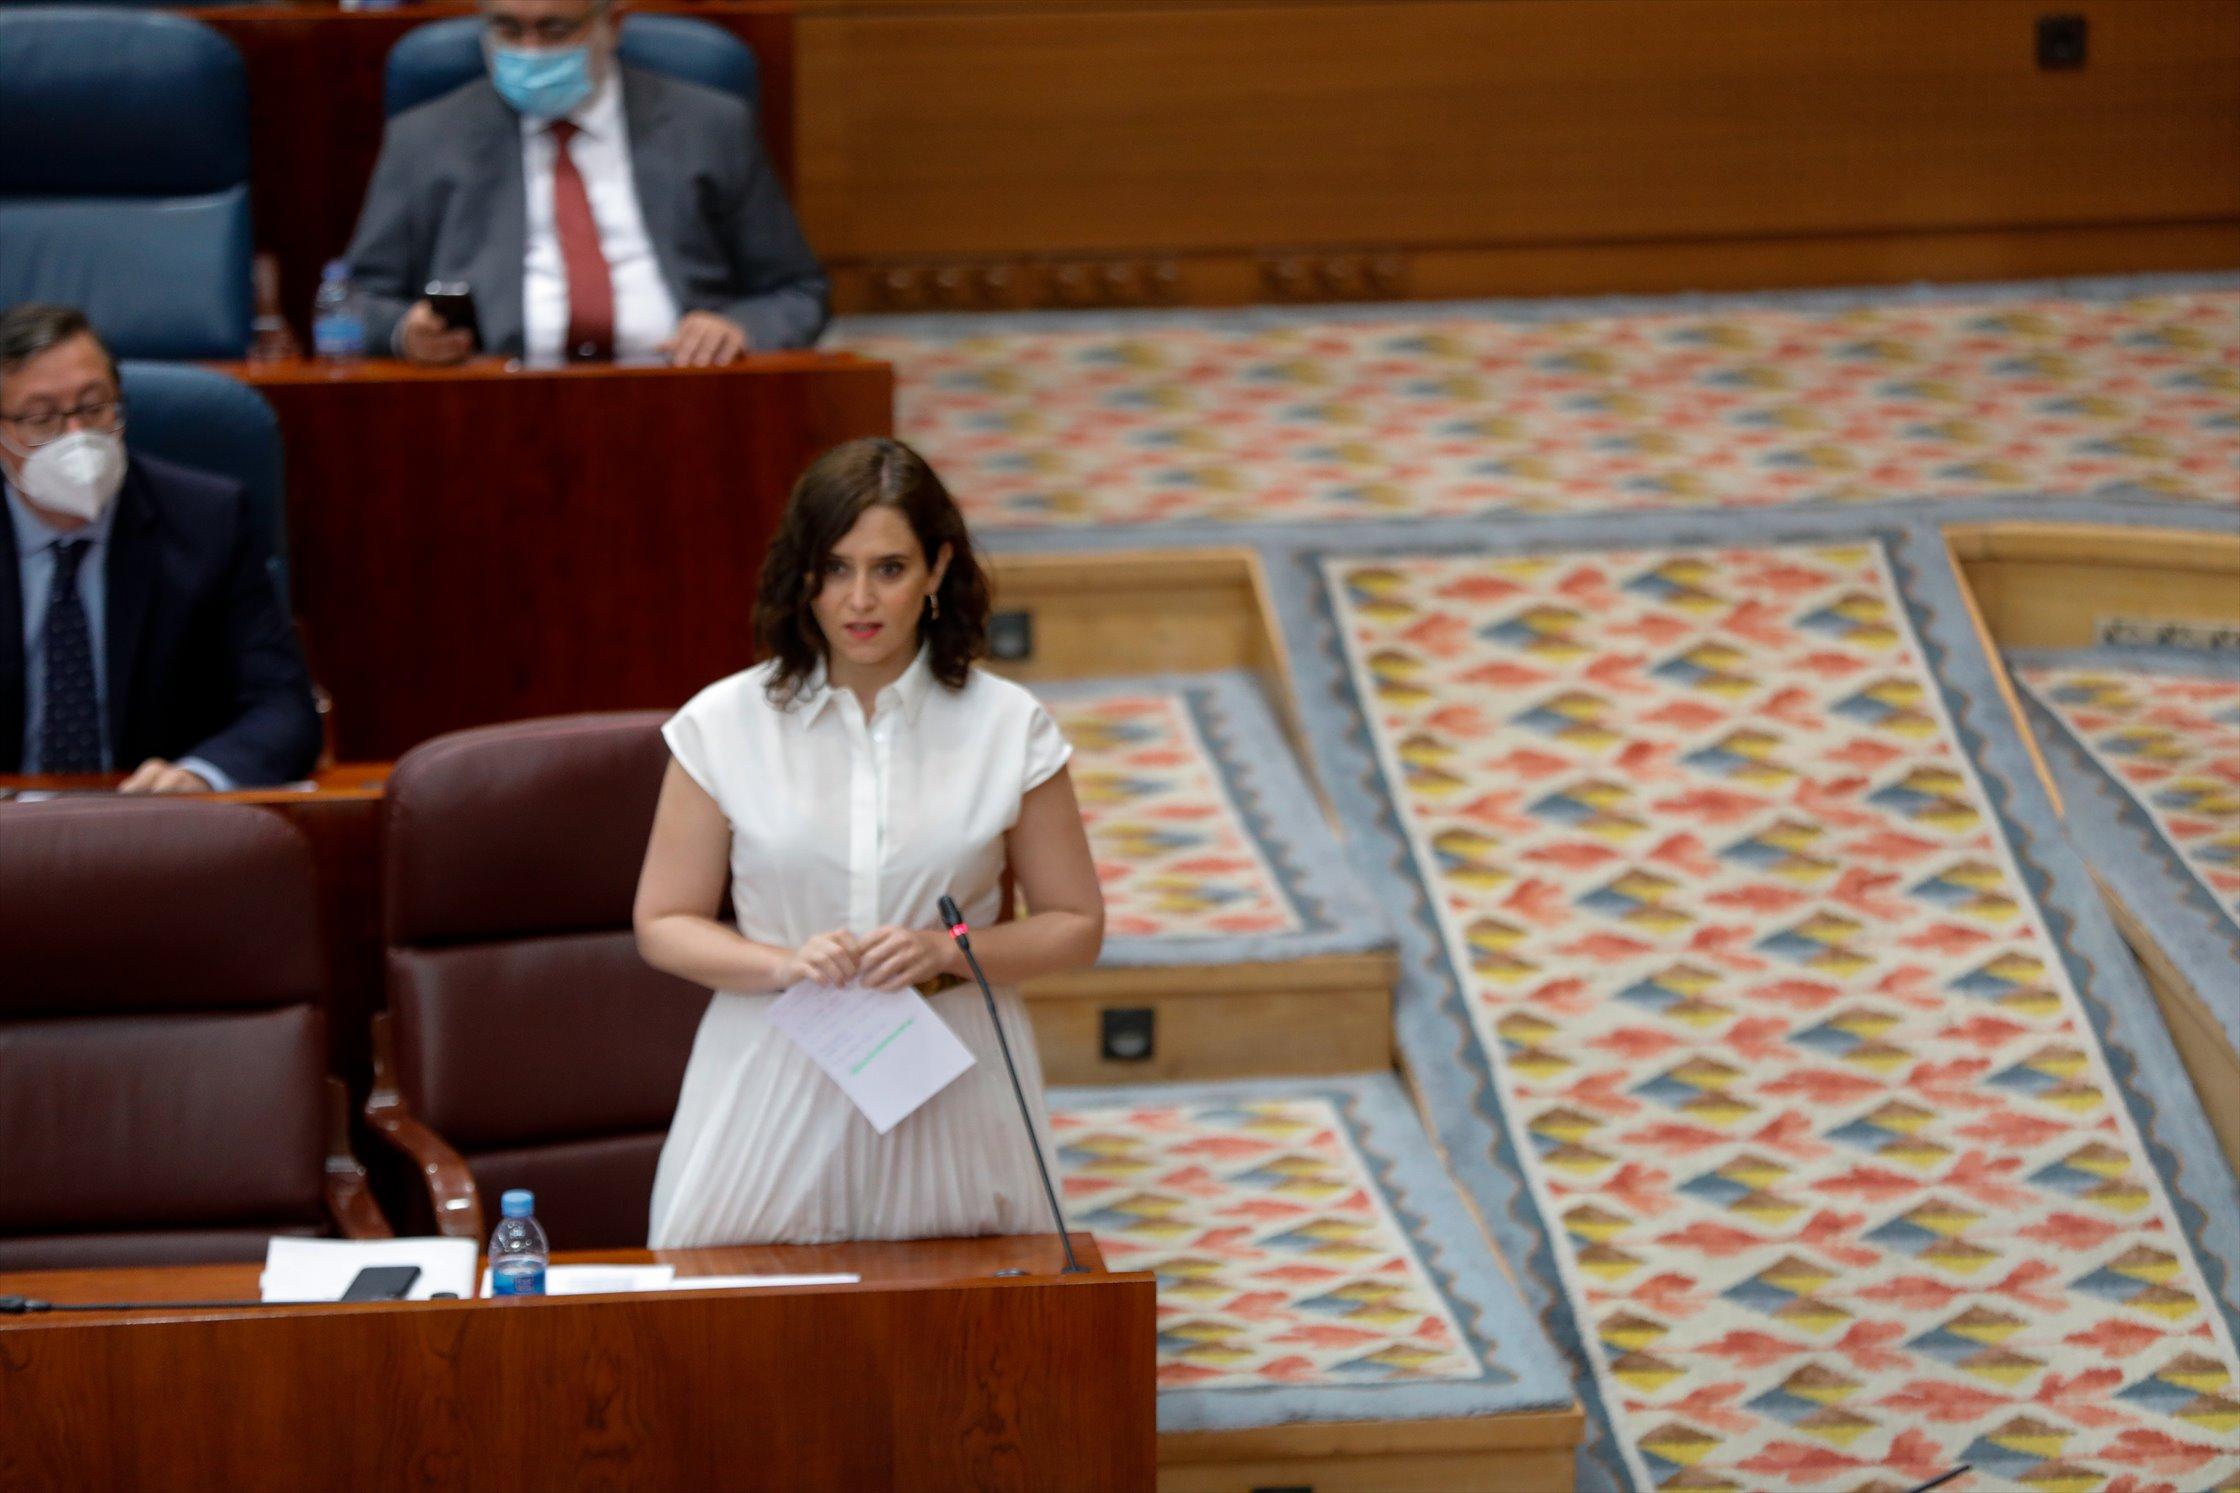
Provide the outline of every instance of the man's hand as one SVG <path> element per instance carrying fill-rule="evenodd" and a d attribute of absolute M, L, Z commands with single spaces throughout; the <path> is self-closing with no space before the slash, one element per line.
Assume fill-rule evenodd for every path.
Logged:
<path fill-rule="evenodd" d="M 889 990 L 918 985 L 942 972 L 950 941 L 945 932 L 888 926 L 877 929 L 864 939 L 861 946 L 860 982 L 874 989 Z"/>
<path fill-rule="evenodd" d="M 813 980 L 820 984 L 834 986 L 845 984 L 856 973 L 859 962 L 859 952 L 855 939 L 844 929 L 813 936 L 803 943 L 781 969 L 778 978 L 780 991 L 806 980 Z"/>
<path fill-rule="evenodd" d="M 668 357 L 674 367 L 710 367 L 728 364 L 749 349 L 747 333 L 734 322 L 708 311 L 694 310 L 683 314 L 670 338 L 659 346 Z"/>
<path fill-rule="evenodd" d="M 474 336 L 469 330 L 448 328 L 429 302 L 423 298 L 408 310 L 398 325 L 397 350 L 410 362 L 431 365 L 451 365 L 464 361 L 474 350 Z"/>
<path fill-rule="evenodd" d="M 141 764 L 116 790 L 123 794 L 174 793 L 198 793 L 211 791 L 211 785 L 191 770 L 175 766 L 162 758 L 151 758 Z"/>

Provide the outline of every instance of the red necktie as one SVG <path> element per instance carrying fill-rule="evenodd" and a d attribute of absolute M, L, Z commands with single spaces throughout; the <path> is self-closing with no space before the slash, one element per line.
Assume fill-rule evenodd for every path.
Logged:
<path fill-rule="evenodd" d="M 564 353 L 569 359 L 610 359 L 613 353 L 614 307 L 610 270 L 600 246 L 599 235 L 583 180 L 567 148 L 580 127 L 563 119 L 549 127 L 555 143 L 553 197 L 555 228 L 566 276 L 569 317 Z"/>

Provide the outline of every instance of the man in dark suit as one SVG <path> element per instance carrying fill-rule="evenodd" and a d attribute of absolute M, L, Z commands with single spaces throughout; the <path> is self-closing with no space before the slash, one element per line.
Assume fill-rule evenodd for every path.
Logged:
<path fill-rule="evenodd" d="M 729 94 L 616 63 L 612 0 L 484 0 L 489 74 L 396 117 L 389 125 L 348 258 L 366 300 L 367 344 L 425 364 L 457 362 L 474 349 L 468 332 L 448 329 L 422 293 L 429 281 L 464 282 L 471 288 L 484 350 L 539 358 L 663 357 L 680 365 L 721 364 L 745 350 L 807 346 L 825 325 L 827 285 L 758 143 L 749 108 Z"/>
<path fill-rule="evenodd" d="M 117 367 L 81 312 L 35 303 L 0 312 L 0 466 L 7 512 L 0 539 L 0 772 L 128 773 L 125 792 L 226 790 L 296 780 L 314 765 L 322 738 L 308 675 L 266 566 L 271 540 L 252 525 L 243 488 L 232 480 L 126 451 Z"/>

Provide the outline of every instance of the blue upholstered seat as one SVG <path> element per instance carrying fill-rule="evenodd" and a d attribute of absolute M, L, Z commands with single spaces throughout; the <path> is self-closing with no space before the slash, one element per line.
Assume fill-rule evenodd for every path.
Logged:
<path fill-rule="evenodd" d="M 120 356 L 178 359 L 239 356 L 247 346 L 252 312 L 247 83 L 243 62 L 231 43 L 202 23 L 163 12 L 63 6 L 0 6 L 0 306 L 35 300 L 79 306 Z"/>
<path fill-rule="evenodd" d="M 759 64 L 752 50 L 731 33 L 710 22 L 685 16 L 638 14 L 623 18 L 617 50 L 623 63 L 728 92 L 742 98 L 753 110 L 759 103 Z M 486 70 L 482 44 L 484 27 L 480 17 L 460 17 L 431 22 L 406 33 L 391 49 L 385 69 L 384 105 L 390 116 L 443 95 L 481 75 Z"/>
<path fill-rule="evenodd" d="M 286 560 L 283 445 L 276 415 L 263 397 L 251 387 L 215 371 L 188 365 L 146 361 L 122 361 L 119 370 L 127 409 L 126 438 L 132 448 L 160 458 L 232 478 L 246 488 L 253 521 L 270 536 L 271 572 L 285 609 L 289 599 Z"/>

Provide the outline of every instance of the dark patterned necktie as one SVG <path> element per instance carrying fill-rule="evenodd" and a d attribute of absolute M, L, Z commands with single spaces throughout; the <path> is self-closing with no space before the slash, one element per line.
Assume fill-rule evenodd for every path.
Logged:
<path fill-rule="evenodd" d="M 89 624 L 77 584 L 78 567 L 92 546 L 85 540 L 59 542 L 55 547 L 53 579 L 44 627 L 44 691 L 40 738 L 41 770 L 48 773 L 94 773 L 102 770 L 101 734 Z"/>

